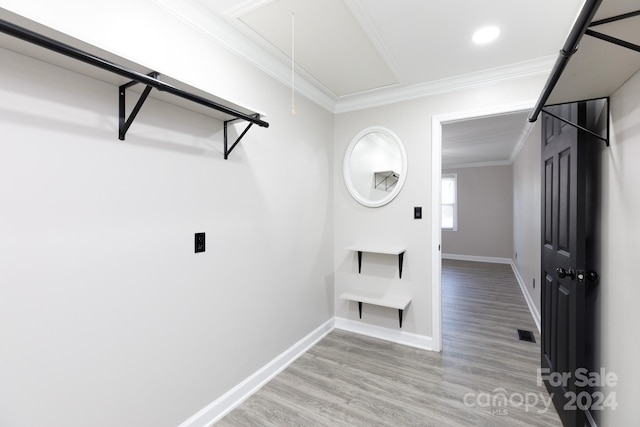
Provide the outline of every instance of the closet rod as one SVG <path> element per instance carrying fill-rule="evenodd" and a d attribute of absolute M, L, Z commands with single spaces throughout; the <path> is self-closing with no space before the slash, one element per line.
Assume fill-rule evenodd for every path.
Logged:
<path fill-rule="evenodd" d="M 269 123 L 261 120 L 259 114 L 246 114 L 215 102 L 195 94 L 190 93 L 156 79 L 114 63 L 32 31 L 0 19 L 0 31 L 12 36 L 94 66 L 143 84 L 196 103 L 263 127 L 268 127 Z"/>
<path fill-rule="evenodd" d="M 570 58 L 578 49 L 579 42 L 585 33 L 602 1 L 603 0 L 586 0 L 586 1 L 565 43 L 560 52 L 549 77 L 537 102 L 533 110 L 528 119 L 529 122 L 535 122 L 562 74 Z"/>

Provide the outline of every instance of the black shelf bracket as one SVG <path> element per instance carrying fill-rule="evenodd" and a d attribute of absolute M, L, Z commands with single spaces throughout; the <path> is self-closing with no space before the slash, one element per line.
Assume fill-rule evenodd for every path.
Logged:
<path fill-rule="evenodd" d="M 403 316 L 403 309 L 398 309 L 399 321 L 399 327 L 402 328 Z M 364 304 L 360 301 L 358 301 L 359 318 L 362 319 L 362 304 Z"/>
<path fill-rule="evenodd" d="M 593 101 L 604 100 L 606 105 L 606 116 L 607 120 L 606 125 L 606 136 L 602 136 L 591 130 L 586 128 L 585 127 L 552 113 L 547 109 L 543 108 L 541 112 L 550 116 L 581 131 L 585 132 L 599 140 L 604 141 L 607 147 L 611 146 L 610 145 L 610 105 L 609 98 L 607 97 L 589 101 Z M 588 101 L 578 101 L 581 102 L 590 102 Z"/>
<path fill-rule="evenodd" d="M 400 278 L 402 278 L 404 252 L 402 252 L 398 254 L 399 279 Z M 362 255 L 363 251 L 358 250 L 357 252 L 358 264 L 358 273 L 361 274 L 362 259 Z"/>
<path fill-rule="evenodd" d="M 374 188 L 378 189 L 379 187 L 384 186 L 384 190 L 387 191 L 391 188 L 395 186 L 398 181 L 400 176 L 397 172 L 391 171 L 382 171 L 378 172 L 374 172 L 374 182 L 375 180 Z"/>
<path fill-rule="evenodd" d="M 602 1 L 603 0 L 585 0 L 585 3 L 570 32 L 568 37 L 560 51 L 549 77 L 545 85 L 537 102 L 529 116 L 528 120 L 531 124 L 536 121 L 551 94 L 573 54 L 577 52 L 579 43 L 591 22 Z"/>
<path fill-rule="evenodd" d="M 227 160 L 228 156 L 242 139 L 254 123 L 250 122 L 244 130 L 236 140 L 229 149 L 228 138 L 228 124 L 236 121 L 240 119 L 233 119 L 231 120 L 224 121 L 224 159 Z M 254 116 L 259 119 L 259 113 Z"/>
<path fill-rule="evenodd" d="M 133 122 L 143 105 L 151 91 L 153 87 L 147 85 L 127 120 L 126 115 L 126 89 L 139 83 L 138 81 L 132 81 L 119 87 L 119 139 L 124 141 L 127 131 Z M 149 74 L 150 78 L 158 79 L 159 75 L 156 71 Z"/>
<path fill-rule="evenodd" d="M 562 48 L 545 86 L 533 110 L 529 116 L 528 120 L 531 124 L 536 121 L 564 70 L 572 55 L 577 52 L 581 38 L 585 35 L 587 35 L 640 53 L 640 45 L 633 43 L 593 30 L 592 28 L 598 26 L 622 20 L 640 16 L 640 10 L 635 11 L 595 21 L 593 19 L 603 0 L 585 0 L 585 3 L 570 33 L 568 38 Z M 606 139 L 596 134 L 594 136 L 605 141 L 609 147 L 608 135 Z M 554 116 L 562 121 L 564 120 L 558 117 Z M 549 114 L 547 110 L 545 113 Z"/>
<path fill-rule="evenodd" d="M 637 52 L 640 52 L 640 46 L 636 44 L 605 34 L 593 30 L 590 28 L 597 26 L 635 17 L 640 15 L 640 10 L 631 12 L 607 18 L 592 22 L 584 33 L 590 36 L 597 38 Z"/>
<path fill-rule="evenodd" d="M 0 19 L 0 31 L 14 37 L 79 61 L 132 80 L 119 88 L 120 92 L 119 139 L 124 140 L 127 131 L 153 88 L 176 96 L 223 113 L 235 118 L 225 122 L 225 131 L 228 122 L 241 119 L 251 123 L 228 151 L 225 145 L 225 159 L 248 130 L 254 124 L 265 128 L 269 127 L 269 123 L 261 119 L 260 113 L 245 113 L 198 95 L 183 90 L 158 80 L 158 74 L 154 72 L 148 75 L 130 69 L 30 30 Z M 139 83 L 147 86 L 144 90 L 129 118 L 125 119 L 124 106 L 125 89 Z"/>

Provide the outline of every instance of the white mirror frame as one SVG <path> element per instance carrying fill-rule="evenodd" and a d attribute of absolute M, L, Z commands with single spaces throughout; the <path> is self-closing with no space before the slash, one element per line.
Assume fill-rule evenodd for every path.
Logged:
<path fill-rule="evenodd" d="M 407 173 L 407 155 L 404 145 L 399 137 L 394 132 L 387 128 L 380 126 L 372 126 L 363 130 L 354 137 L 347 148 L 344 158 L 343 169 L 344 182 L 349 192 L 353 198 L 361 204 L 368 207 L 379 207 L 387 204 L 395 198 L 401 190 L 406 179 Z M 394 188 L 387 196 L 379 200 L 374 201 L 364 198 L 356 189 L 351 179 L 350 166 L 351 157 L 355 147 L 364 136 L 374 132 L 379 132 L 385 134 L 395 141 L 400 151 L 402 166 L 399 179 Z"/>

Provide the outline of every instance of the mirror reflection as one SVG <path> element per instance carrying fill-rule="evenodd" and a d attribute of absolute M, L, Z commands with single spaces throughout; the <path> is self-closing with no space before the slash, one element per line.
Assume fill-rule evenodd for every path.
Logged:
<path fill-rule="evenodd" d="M 364 130 L 353 139 L 346 153 L 344 168 L 345 182 L 351 194 L 358 202 L 371 207 L 381 206 L 391 201 L 401 189 L 406 173 L 406 155 L 403 144 L 395 134 L 386 128 L 377 127 Z"/>

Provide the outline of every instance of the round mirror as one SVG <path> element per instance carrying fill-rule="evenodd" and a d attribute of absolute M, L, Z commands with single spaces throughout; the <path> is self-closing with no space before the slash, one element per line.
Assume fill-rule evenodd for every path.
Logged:
<path fill-rule="evenodd" d="M 345 155 L 343 172 L 346 186 L 351 195 L 360 203 L 366 206 L 373 207 L 383 206 L 393 200 L 400 191 L 406 178 L 407 160 L 405 148 L 398 136 L 389 129 L 382 127 L 370 127 L 357 134 L 349 145 Z"/>

